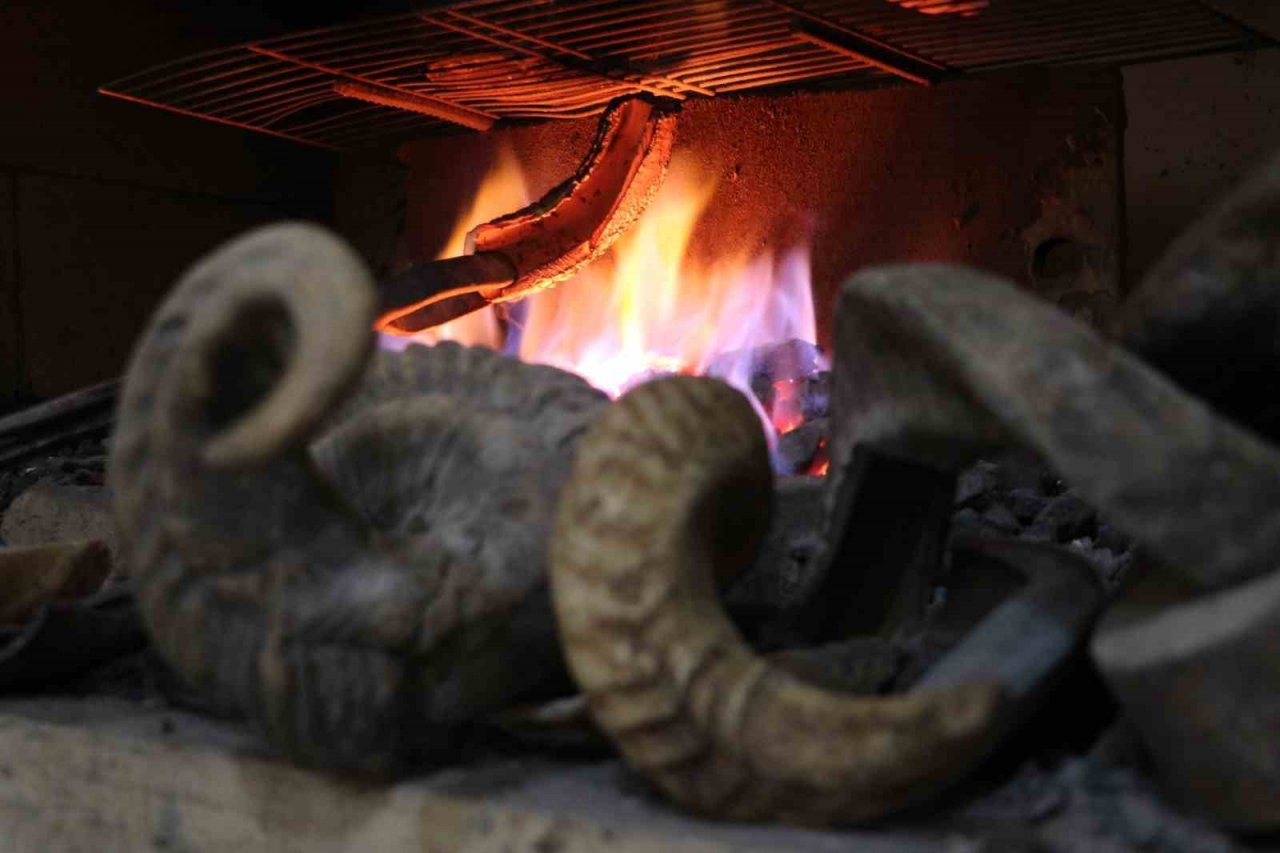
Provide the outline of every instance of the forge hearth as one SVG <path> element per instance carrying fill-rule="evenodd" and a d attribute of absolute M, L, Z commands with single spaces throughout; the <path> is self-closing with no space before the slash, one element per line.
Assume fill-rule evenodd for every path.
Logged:
<path fill-rule="evenodd" d="M 0 149 L 0 409 L 0 492 L 0 834 L 16 848 L 815 850 L 1231 850 L 1280 827 L 1280 676 L 1276 669 L 1278 459 L 1272 388 L 1280 160 L 1244 178 L 1249 157 L 1280 146 L 1280 129 L 1263 106 L 1280 21 L 1240 0 L 643 0 L 470 0 L 300 13 L 272 4 L 217 25 L 201 10 L 58 11 L 23 0 L 0 12 L 23 82 L 60 122 L 27 108 Z M 51 36 L 74 24 L 85 47 L 73 60 Z"/>

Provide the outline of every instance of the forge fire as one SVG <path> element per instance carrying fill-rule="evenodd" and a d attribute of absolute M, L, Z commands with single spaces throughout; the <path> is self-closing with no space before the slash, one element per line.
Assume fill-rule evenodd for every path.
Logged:
<path fill-rule="evenodd" d="M 451 0 L 421 4 L 146 4 L 74 9 L 64 0 L 15 0 L 0 9 L 11 69 L 12 130 L 0 145 L 0 850 L 585 850 L 1004 851 L 1258 851 L 1280 834 L 1280 407 L 1280 21 L 1264 4 L 1225 0 Z"/>
<path fill-rule="evenodd" d="M 716 188 L 716 177 L 700 174 L 688 161 L 676 160 L 647 210 L 606 256 L 563 283 L 510 306 L 491 306 L 425 331 L 404 335 L 384 334 L 380 344 L 395 350 L 409 342 L 430 344 L 445 340 L 490 347 L 533 363 L 549 364 L 576 373 L 615 398 L 638 383 L 665 374 L 709 375 L 723 379 L 754 399 L 776 448 L 777 438 L 827 416 L 829 361 L 818 349 L 807 245 L 788 246 L 776 259 L 770 250 L 753 257 L 720 258 L 706 265 L 692 262 L 687 251 L 701 215 Z M 505 147 L 438 255 L 442 259 L 463 256 L 471 227 L 529 205 L 532 199 L 514 154 Z M 821 422 L 786 443 L 774 463 L 787 473 L 822 470 L 818 444 L 824 440 Z"/>

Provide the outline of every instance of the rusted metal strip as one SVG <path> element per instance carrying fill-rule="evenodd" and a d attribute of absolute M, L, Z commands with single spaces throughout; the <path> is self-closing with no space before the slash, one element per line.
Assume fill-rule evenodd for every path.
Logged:
<path fill-rule="evenodd" d="M 327 66 L 310 62 L 286 53 L 256 45 L 249 45 L 247 50 L 334 76 L 338 81 L 359 85 L 346 92 L 339 92 L 335 82 L 335 92 L 347 97 L 351 97 L 389 107 L 413 110 L 477 130 L 488 130 L 497 119 L 494 115 L 478 111 L 437 98 L 424 96 Z M 381 101 L 374 100 L 375 96 L 385 99 Z"/>
<path fill-rule="evenodd" d="M 172 105 L 128 94 L 103 87 L 97 91 L 101 94 L 127 101 L 153 107 L 184 116 L 206 120 L 250 131 L 258 132 L 311 146 L 329 150 L 335 150 L 332 146 L 317 140 L 299 136 L 253 124 L 241 122 L 194 110 L 186 109 Z"/>
<path fill-rule="evenodd" d="M 482 131 L 490 129 L 496 121 L 496 116 L 456 105 L 446 101 L 381 85 L 345 80 L 333 82 L 333 91 L 342 96 L 378 105 L 420 113 Z"/>
<path fill-rule="evenodd" d="M 946 69 L 893 48 L 884 43 L 843 28 L 838 28 L 807 18 L 797 18 L 793 25 L 792 34 L 794 38 L 861 61 L 922 86 L 929 86 L 941 80 L 946 74 Z"/>
<path fill-rule="evenodd" d="M 664 97 L 681 99 L 687 90 L 709 96 L 715 95 L 713 91 L 677 79 L 636 73 L 618 64 L 595 59 L 584 53 L 557 45 L 538 38 L 526 36 L 471 16 L 451 13 L 452 20 L 430 15 L 421 16 L 425 22 L 481 40 L 502 48 L 533 57 L 550 60 L 570 69 L 611 81 L 625 83 L 639 90 Z M 515 37 L 539 45 L 543 50 L 534 50 L 512 42 Z M 492 30 L 507 38 L 499 38 L 476 27 Z"/>

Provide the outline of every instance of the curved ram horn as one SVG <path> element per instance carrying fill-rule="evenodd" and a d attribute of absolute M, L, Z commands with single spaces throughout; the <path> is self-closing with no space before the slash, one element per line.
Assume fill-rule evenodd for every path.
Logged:
<path fill-rule="evenodd" d="M 956 468 L 990 447 L 1020 444 L 1035 450 L 1116 526 L 1203 587 L 1221 587 L 1271 570 L 1280 547 L 1280 451 L 1219 415 L 1132 354 L 1101 339 L 1095 332 L 1014 285 L 965 268 L 924 264 L 874 268 L 847 281 L 838 304 L 832 400 L 832 470 L 838 476 L 858 443 Z"/>
<path fill-rule="evenodd" d="M 543 557 L 553 506 L 574 442 L 606 399 L 571 375 L 452 345 L 378 355 L 369 371 L 374 300 L 370 278 L 355 254 L 330 234 L 312 226 L 283 225 L 257 230 L 219 249 L 189 270 L 145 331 L 125 377 L 109 469 L 122 553 L 138 581 L 142 614 L 157 650 L 189 681 L 225 708 L 250 716 L 293 758 L 304 763 L 385 770 L 433 751 L 456 725 L 505 703 L 559 669 Z M 473 374 L 503 392 L 482 406 L 475 391 L 450 396 L 448 385 L 471 386 Z"/>
<path fill-rule="evenodd" d="M 748 563 L 767 521 L 771 477 L 765 442 L 755 411 L 737 391 L 711 378 L 671 377 L 637 387 L 608 409 L 580 444 L 571 479 L 561 496 L 551 550 L 553 600 L 566 656 L 594 716 L 633 766 L 684 807 L 716 817 L 824 823 L 869 819 L 923 800 L 973 768 L 986 754 L 997 727 L 1001 690 L 988 682 L 921 691 L 909 696 L 863 698 L 830 693 L 801 681 L 752 654 L 716 602 L 715 580 Z"/>

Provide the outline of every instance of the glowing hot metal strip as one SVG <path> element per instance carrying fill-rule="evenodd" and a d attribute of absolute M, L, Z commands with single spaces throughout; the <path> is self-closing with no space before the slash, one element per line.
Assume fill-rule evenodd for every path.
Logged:
<path fill-rule="evenodd" d="M 397 90 L 393 88 L 352 81 L 338 81 L 333 84 L 333 91 L 342 96 L 378 105 L 420 113 L 482 131 L 490 130 L 497 117 L 434 98 Z"/>
<path fill-rule="evenodd" d="M 650 101 L 635 97 L 616 102 L 602 117 L 599 131 L 585 160 L 574 175 L 532 205 L 474 228 L 468 236 L 469 254 L 459 258 L 416 264 L 381 286 L 378 329 L 395 334 L 411 334 L 473 312 L 492 302 L 517 300 L 563 281 L 606 251 L 648 206 L 665 174 L 674 137 L 674 122 L 671 113 Z"/>

